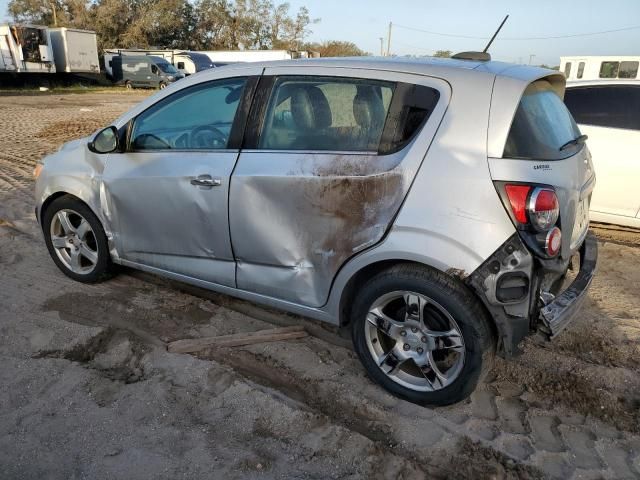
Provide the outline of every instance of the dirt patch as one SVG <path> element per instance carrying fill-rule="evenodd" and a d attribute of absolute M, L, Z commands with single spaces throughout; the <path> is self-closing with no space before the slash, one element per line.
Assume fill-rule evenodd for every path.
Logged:
<path fill-rule="evenodd" d="M 616 225 L 599 223 L 591 223 L 591 228 L 601 242 L 610 242 L 615 244 L 636 247 L 640 247 L 640 230 L 629 227 L 620 226 Z"/>
<path fill-rule="evenodd" d="M 33 355 L 33 358 L 59 358 L 81 363 L 86 367 L 98 371 L 102 377 L 130 384 L 146 379 L 146 373 L 142 360 L 149 348 L 137 337 L 126 331 L 107 328 L 84 342 L 73 345 L 67 349 L 41 351 Z"/>
<path fill-rule="evenodd" d="M 458 444 L 459 454 L 454 460 L 456 465 L 456 471 L 459 478 L 482 478 L 524 480 L 542 479 L 546 477 L 542 470 L 537 468 L 518 464 L 512 459 L 495 450 L 465 438 Z"/>
<path fill-rule="evenodd" d="M 608 391 L 603 385 L 595 389 L 593 382 L 583 376 L 578 368 L 573 369 L 565 364 L 554 366 L 547 363 L 543 365 L 535 363 L 527 362 L 526 355 L 523 359 L 509 362 L 498 360 L 493 373 L 499 381 L 505 381 L 521 386 L 526 390 L 535 394 L 540 402 L 548 408 L 552 408 L 561 405 L 587 416 L 594 417 L 614 425 L 619 429 L 636 433 L 640 432 L 640 393 L 632 391 Z"/>
<path fill-rule="evenodd" d="M 64 320 L 85 325 L 125 330 L 151 344 L 162 345 L 166 342 L 186 338 L 192 335 L 195 326 L 206 324 L 219 307 L 209 302 L 187 296 L 176 296 L 169 298 L 156 295 L 163 288 L 149 285 L 144 291 L 133 292 L 126 287 L 115 288 L 112 292 L 101 295 L 93 295 L 80 293 L 66 294 L 48 299 L 42 306 L 42 311 L 57 311 Z"/>
<path fill-rule="evenodd" d="M 106 125 L 103 118 L 87 118 L 82 120 L 59 121 L 52 124 L 43 129 L 36 134 L 37 137 L 56 142 L 66 142 L 75 139 L 85 137 Z"/>

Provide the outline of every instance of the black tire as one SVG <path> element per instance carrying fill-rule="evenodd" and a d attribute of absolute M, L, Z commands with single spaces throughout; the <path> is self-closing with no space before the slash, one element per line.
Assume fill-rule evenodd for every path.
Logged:
<path fill-rule="evenodd" d="M 123 84 L 125 85 L 125 88 L 129 89 L 127 90 L 132 90 L 133 88 L 133 87 L 132 83 L 128 80 Z"/>
<path fill-rule="evenodd" d="M 352 337 L 354 347 L 370 378 L 398 397 L 420 405 L 444 406 L 462 401 L 472 393 L 478 383 L 492 369 L 495 352 L 495 339 L 485 311 L 481 303 L 460 281 L 434 269 L 414 264 L 399 264 L 379 273 L 365 283 L 357 295 L 351 311 Z M 447 310 L 461 331 L 464 342 L 464 362 L 455 380 L 438 390 L 428 391 L 418 391 L 399 384 L 388 376 L 377 364 L 369 350 L 365 332 L 368 323 L 366 318 L 370 308 L 376 300 L 386 294 L 399 291 L 415 292 L 430 298 Z"/>
<path fill-rule="evenodd" d="M 163 89 L 166 88 L 167 84 L 164 82 L 160 82 L 159 85 L 159 89 Z"/>
<path fill-rule="evenodd" d="M 42 214 L 42 226 L 46 244 L 53 261 L 63 273 L 74 280 L 85 283 L 96 283 L 109 279 L 115 272 L 114 266 L 111 260 L 106 236 L 100 221 L 87 205 L 71 195 L 65 195 L 54 200 Z M 63 210 L 71 210 L 76 212 L 88 222 L 92 231 L 91 243 L 97 254 L 97 260 L 92 270 L 86 273 L 78 273 L 73 271 L 65 265 L 58 255 L 52 241 L 51 226 L 56 215 Z"/>

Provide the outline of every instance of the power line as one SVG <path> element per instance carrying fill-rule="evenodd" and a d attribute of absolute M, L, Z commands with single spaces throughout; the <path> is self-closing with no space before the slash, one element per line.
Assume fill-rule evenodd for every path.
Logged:
<path fill-rule="evenodd" d="M 538 40 L 544 40 L 570 38 L 591 36 L 632 30 L 640 29 L 640 25 L 636 26 L 633 26 L 616 29 L 594 32 L 542 37 L 501 37 L 500 40 L 515 41 Z M 393 23 L 392 26 L 423 33 L 447 37 L 458 38 L 481 40 L 485 40 L 490 37 L 471 36 L 451 34 L 420 29 L 413 27 Z"/>

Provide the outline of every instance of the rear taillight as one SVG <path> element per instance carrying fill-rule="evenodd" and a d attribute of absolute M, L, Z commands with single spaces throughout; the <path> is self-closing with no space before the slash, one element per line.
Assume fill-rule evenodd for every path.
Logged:
<path fill-rule="evenodd" d="M 558 220 L 559 216 L 559 203 L 554 189 L 521 184 L 506 184 L 504 188 L 512 210 L 515 219 L 521 227 L 531 226 L 537 231 L 544 232 L 549 230 L 554 227 Z"/>
<path fill-rule="evenodd" d="M 547 188 L 534 188 L 531 193 L 528 205 L 529 220 L 534 228 L 539 231 L 547 231 L 554 227 L 559 217 L 559 203 L 555 191 Z"/>
<path fill-rule="evenodd" d="M 501 194 L 504 205 L 510 211 L 512 219 L 519 231 L 521 237 L 529 247 L 538 255 L 544 258 L 552 258 L 557 256 L 561 250 L 562 236 L 560 228 L 561 224 L 559 202 L 556 192 L 552 187 L 519 183 L 513 184 L 498 182 L 497 186 Z"/>
<path fill-rule="evenodd" d="M 517 185 L 507 184 L 505 187 L 505 191 L 507 195 L 514 215 L 517 222 L 523 225 L 528 224 L 527 213 L 527 200 L 532 187 L 528 185 Z"/>

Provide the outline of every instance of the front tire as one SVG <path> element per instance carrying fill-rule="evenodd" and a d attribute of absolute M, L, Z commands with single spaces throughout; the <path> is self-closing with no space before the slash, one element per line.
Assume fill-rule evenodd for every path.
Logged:
<path fill-rule="evenodd" d="M 355 349 L 369 376 L 393 394 L 416 404 L 441 406 L 458 402 L 467 398 L 492 365 L 495 351 L 495 341 L 482 305 L 463 284 L 441 272 L 422 266 L 410 264 L 399 264 L 376 275 L 367 282 L 357 296 L 352 311 L 352 336 Z"/>
<path fill-rule="evenodd" d="M 86 204 L 68 194 L 54 200 L 43 213 L 43 230 L 46 244 L 52 258 L 58 267 L 64 274 L 73 279 L 85 283 L 97 283 L 110 277 L 113 272 L 113 265 L 110 257 L 106 235 L 99 220 Z"/>
<path fill-rule="evenodd" d="M 133 88 L 133 87 L 132 83 L 128 80 L 127 80 L 124 85 L 127 90 L 132 90 Z"/>
<path fill-rule="evenodd" d="M 166 88 L 167 84 L 164 82 L 160 82 L 159 85 L 159 89 L 163 90 L 162 89 Z"/>

